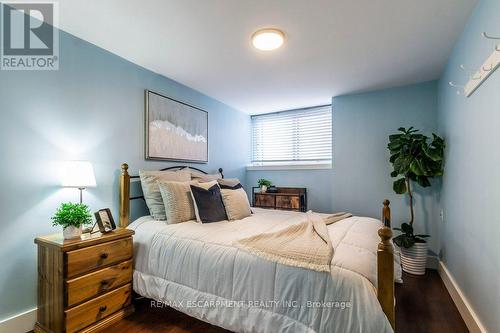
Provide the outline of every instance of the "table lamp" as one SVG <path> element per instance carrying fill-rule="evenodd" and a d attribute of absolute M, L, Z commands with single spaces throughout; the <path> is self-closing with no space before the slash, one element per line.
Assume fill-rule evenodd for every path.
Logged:
<path fill-rule="evenodd" d="M 80 191 L 80 205 L 82 202 L 82 194 L 84 189 L 90 187 L 96 187 L 96 181 L 92 164 L 88 161 L 67 161 L 64 166 L 62 184 L 63 187 L 78 188 Z"/>

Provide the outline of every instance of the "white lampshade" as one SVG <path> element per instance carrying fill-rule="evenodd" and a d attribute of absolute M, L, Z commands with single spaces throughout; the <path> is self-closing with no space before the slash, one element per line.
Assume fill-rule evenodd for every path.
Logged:
<path fill-rule="evenodd" d="M 82 188 L 95 187 L 96 185 L 96 181 L 92 164 L 88 161 L 69 161 L 65 163 L 63 172 L 62 185 L 64 187 Z"/>

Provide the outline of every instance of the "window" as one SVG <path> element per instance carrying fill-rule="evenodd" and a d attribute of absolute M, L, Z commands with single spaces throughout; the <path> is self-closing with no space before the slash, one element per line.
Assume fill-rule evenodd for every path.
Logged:
<path fill-rule="evenodd" d="M 258 166 L 330 165 L 332 160 L 332 112 L 331 105 L 327 105 L 302 109 L 252 116 L 252 166 Z"/>

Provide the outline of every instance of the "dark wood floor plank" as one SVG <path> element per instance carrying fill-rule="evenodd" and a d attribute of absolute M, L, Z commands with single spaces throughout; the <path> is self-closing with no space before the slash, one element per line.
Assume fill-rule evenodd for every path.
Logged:
<path fill-rule="evenodd" d="M 437 271 L 433 270 L 428 270 L 425 276 L 415 276 L 404 273 L 403 275 L 404 285 L 396 285 L 396 332 L 405 333 L 467 333 L 468 330 L 456 307 L 446 289 Z"/>
<path fill-rule="evenodd" d="M 468 333 L 467 328 L 436 270 L 427 272 L 425 276 L 420 277 L 404 274 L 404 284 L 396 286 L 396 297 L 397 301 L 396 314 L 396 333 Z M 231 333 L 228 331 L 211 325 L 188 316 L 171 308 L 152 308 L 149 300 L 143 299 L 136 302 L 136 313 L 104 331 L 106 333 L 122 332 L 131 333 Z"/>

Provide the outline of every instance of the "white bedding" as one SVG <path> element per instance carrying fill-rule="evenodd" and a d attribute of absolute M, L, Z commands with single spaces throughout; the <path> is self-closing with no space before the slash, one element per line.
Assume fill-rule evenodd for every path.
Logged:
<path fill-rule="evenodd" d="M 376 298 L 376 251 L 379 240 L 377 232 L 381 225 L 378 220 L 362 217 L 352 217 L 327 226 L 334 249 L 331 272 L 321 272 L 278 264 L 259 258 L 233 246 L 234 241 L 260 233 L 279 230 L 293 223 L 301 223 L 306 217 L 303 213 L 255 209 L 255 214 L 242 220 L 204 224 L 189 222 L 171 225 L 156 221 L 149 217 L 142 217 L 131 224 L 128 228 L 135 230 L 134 243 L 135 268 L 134 273 L 134 289 L 138 294 L 166 304 L 194 317 L 235 332 L 373 332 L 380 333 L 393 331 Z M 401 273 L 398 264 L 396 278 L 400 281 Z"/>

